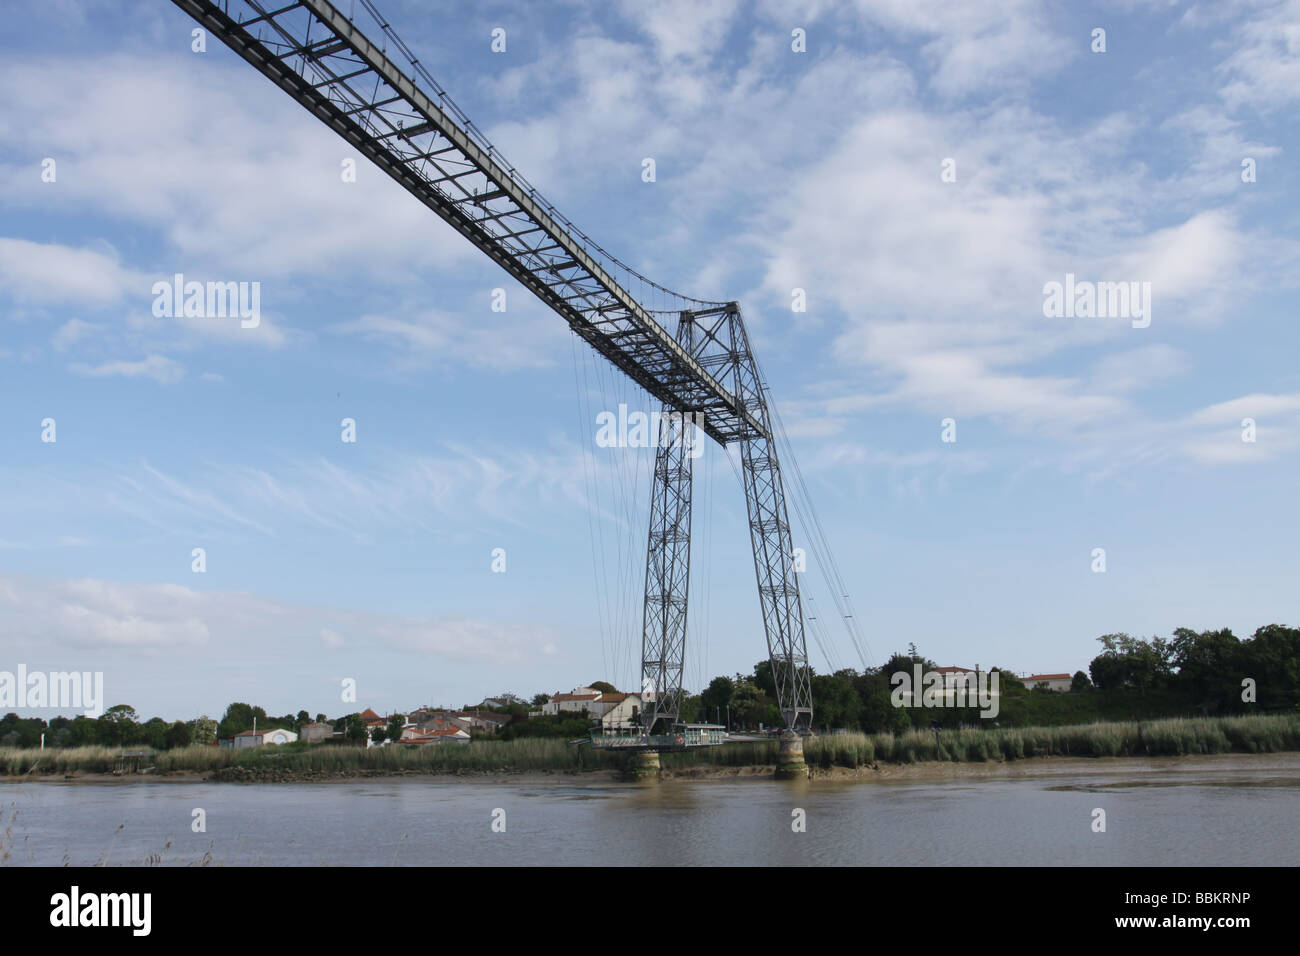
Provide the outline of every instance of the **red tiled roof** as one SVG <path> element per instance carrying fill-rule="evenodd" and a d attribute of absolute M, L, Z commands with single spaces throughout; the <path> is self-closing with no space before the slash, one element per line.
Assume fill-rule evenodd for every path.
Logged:
<path fill-rule="evenodd" d="M 551 698 L 552 702 L 567 701 L 590 700 L 595 700 L 600 698 L 602 695 L 598 692 L 591 694 L 574 694 L 568 693 L 556 694 Z"/>
<path fill-rule="evenodd" d="M 1020 679 L 1023 681 L 1044 681 L 1051 680 L 1072 679 L 1072 675 L 1064 672 L 1059 674 L 1049 674 L 1033 675 Z"/>

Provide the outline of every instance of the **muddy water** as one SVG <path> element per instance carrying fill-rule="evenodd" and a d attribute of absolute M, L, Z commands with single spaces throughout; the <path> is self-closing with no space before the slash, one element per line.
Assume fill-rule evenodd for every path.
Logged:
<path fill-rule="evenodd" d="M 419 865 L 869 864 L 874 865 L 1300 865 L 1300 754 L 1140 760 L 1071 760 L 893 769 L 870 779 L 785 784 L 765 779 L 675 780 L 647 787 L 570 777 L 486 782 L 413 778 L 320 784 L 211 784 L 198 781 L 29 782 L 0 785 L 0 806 L 8 864 Z M 194 832 L 195 809 L 202 809 L 206 832 Z M 1094 832 L 1097 809 L 1105 812 L 1105 832 Z M 796 833 L 791 824 L 802 818 L 807 829 Z"/>

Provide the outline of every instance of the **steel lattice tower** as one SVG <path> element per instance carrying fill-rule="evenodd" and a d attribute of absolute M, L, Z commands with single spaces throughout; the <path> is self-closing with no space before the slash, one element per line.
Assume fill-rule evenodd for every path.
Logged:
<path fill-rule="evenodd" d="M 500 154 L 447 95 L 368 0 L 357 0 L 385 40 L 380 47 L 327 0 L 173 0 L 177 5 L 473 243 L 568 323 L 575 333 L 662 403 L 665 412 L 699 419 L 704 433 L 722 446 L 739 441 L 758 590 L 780 710 L 788 728 L 807 733 L 812 712 L 803 622 L 782 481 L 764 388 L 737 305 L 683 297 L 646 279 L 609 254 L 558 212 Z M 653 690 L 647 731 L 657 724 L 669 729 L 680 720 L 689 574 L 691 455 L 686 443 L 661 442 L 656 454 L 648 546 L 642 657 L 643 685 Z M 626 289 L 635 279 L 681 302 L 677 336 L 672 335 Z M 409 62 L 408 74 L 387 56 L 390 44 Z"/>

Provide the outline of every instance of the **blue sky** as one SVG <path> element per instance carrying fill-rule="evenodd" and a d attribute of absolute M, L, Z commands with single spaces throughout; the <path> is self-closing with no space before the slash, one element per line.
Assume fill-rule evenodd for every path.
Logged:
<path fill-rule="evenodd" d="M 706 299 L 738 299 L 877 662 L 911 642 L 940 663 L 1045 671 L 1085 669 L 1101 633 L 1296 624 L 1300 379 L 1296 315 L 1300 3 L 606 2 L 433 4 L 382 0 L 394 28 L 507 158 L 592 237 L 657 282 Z M 342 712 L 340 680 L 358 681 L 358 705 L 384 710 L 567 688 L 597 679 L 636 683 L 649 453 L 593 447 L 599 410 L 653 407 L 475 249 L 363 160 L 355 184 L 340 181 L 346 145 L 217 41 L 191 53 L 191 21 L 170 3 L 42 3 L 0 40 L 0 670 L 104 670 L 107 701 L 178 719 L 247 699 L 272 711 Z M 751 666 L 765 654 L 740 488 L 723 452 L 711 444 L 698 462 L 688 686 Z M 262 321 L 154 318 L 151 285 L 178 272 L 192 279 L 260 282 Z M 1151 282 L 1153 321 L 1043 317 L 1043 286 L 1069 272 L 1084 280 Z M 834 663 L 861 666 L 836 621 Z M 804 581 L 830 618 L 831 599 L 813 572 Z M 340 441 L 342 418 L 357 420 L 357 443 Z M 192 548 L 206 548 L 207 573 L 191 572 Z M 507 30 L 506 53 L 490 52 L 493 28 Z M 791 311 L 791 289 L 806 289 L 808 311 Z M 956 419 L 957 442 L 941 442 L 942 419 Z M 507 312 L 490 311 L 495 287 L 507 289 Z M 495 547 L 506 549 L 507 573 L 490 571 Z M 44 418 L 56 419 L 57 442 L 40 441 Z M 806 30 L 807 53 L 791 51 L 793 28 Z M 643 158 L 656 159 L 656 182 L 641 181 Z M 42 159 L 56 159 L 56 182 L 42 182 Z M 1096 27 L 1106 29 L 1106 53 L 1090 51 Z M 1242 441 L 1242 419 L 1256 420 L 1256 441 Z"/>

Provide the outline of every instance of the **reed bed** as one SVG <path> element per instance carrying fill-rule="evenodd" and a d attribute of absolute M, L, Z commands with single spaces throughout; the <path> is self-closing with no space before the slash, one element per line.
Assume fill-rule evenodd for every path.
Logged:
<path fill-rule="evenodd" d="M 841 734 L 812 738 L 805 741 L 805 759 L 810 766 L 856 768 L 881 763 L 1009 761 L 1047 756 L 1081 757 L 1164 756 L 1230 753 L 1261 753 L 1300 750 L 1300 714 L 1215 718 L 1176 718 L 1138 722 L 1102 722 L 1084 725 L 1018 728 L 942 730 L 938 733 L 914 730 L 901 734 Z M 661 756 L 661 765 L 674 769 L 703 764 L 719 766 L 774 765 L 778 756 L 775 740 Z"/>
<path fill-rule="evenodd" d="M 1074 726 L 926 731 L 915 730 L 900 734 L 841 734 L 810 738 L 805 743 L 805 758 L 810 766 L 856 768 L 882 763 L 1010 761 L 1044 756 L 1093 757 L 1260 753 L 1300 750 L 1300 714 L 1211 718 L 1177 718 L 1138 722 L 1104 722 Z M 467 745 L 448 744 L 416 748 L 393 746 L 368 749 L 342 746 L 294 744 L 241 750 L 196 746 L 158 752 L 141 762 L 158 773 L 222 771 L 229 768 L 284 776 L 421 773 L 450 774 L 533 772 L 570 772 L 624 768 L 629 755 L 570 745 L 567 741 L 553 738 L 522 738 L 508 741 L 476 740 Z M 113 747 L 46 749 L 0 748 L 0 775 L 10 776 L 112 772 L 121 752 Z M 777 763 L 778 741 L 766 740 L 661 755 L 661 766 L 668 770 L 702 766 L 759 767 Z"/>
<path fill-rule="evenodd" d="M 235 768 L 292 774 L 475 773 L 538 771 L 571 771 L 621 767 L 623 756 L 571 746 L 565 740 L 530 738 L 507 741 L 474 741 L 467 745 L 449 744 L 420 747 L 389 746 L 371 749 L 344 746 L 292 744 L 281 747 L 266 746 L 241 750 L 196 746 L 157 752 L 141 762 L 143 767 L 152 766 L 155 773 L 206 772 Z M 61 749 L 0 749 L 0 771 L 3 775 L 101 773 L 114 771 L 120 751 L 114 748 L 88 747 Z"/>

